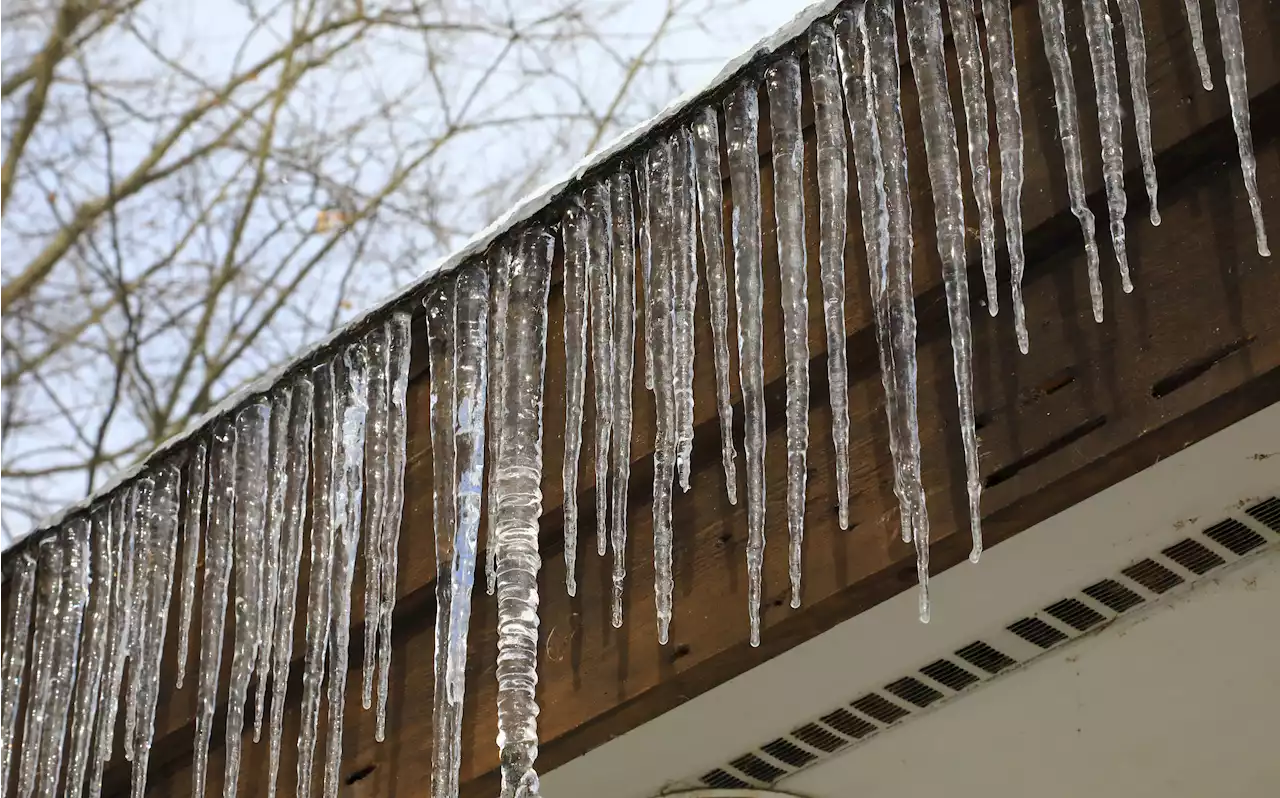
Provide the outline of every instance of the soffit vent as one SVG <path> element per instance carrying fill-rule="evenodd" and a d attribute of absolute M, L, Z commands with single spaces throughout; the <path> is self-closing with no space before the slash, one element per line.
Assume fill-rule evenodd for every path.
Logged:
<path fill-rule="evenodd" d="M 694 788 L 733 789 L 769 787 L 789 775 L 840 752 L 918 714 L 943 705 L 972 688 L 1083 635 L 1103 629 L 1120 616 L 1163 595 L 1174 588 L 1194 582 L 1231 563 L 1280 545 L 1280 497 L 1270 497 L 1216 522 L 1167 547 L 1005 626 L 993 629 L 991 633 L 859 697 L 687 783 Z"/>

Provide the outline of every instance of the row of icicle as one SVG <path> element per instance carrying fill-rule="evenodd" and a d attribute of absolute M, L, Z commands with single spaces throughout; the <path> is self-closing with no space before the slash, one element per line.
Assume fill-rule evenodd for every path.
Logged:
<path fill-rule="evenodd" d="M 323 698 L 329 706 L 322 789 L 326 798 L 338 795 L 354 567 L 363 544 L 366 579 L 362 704 L 377 707 L 376 738 L 384 734 L 404 478 L 410 341 L 408 312 L 396 311 L 385 324 L 304 375 L 294 375 L 213 426 L 209 433 L 15 557 L 6 609 L 3 668 L 3 787 L 19 796 L 99 795 L 124 691 L 124 747 L 135 797 L 144 794 L 171 596 L 178 588 L 177 688 L 184 685 L 202 547 L 193 793 L 203 797 L 229 605 L 234 626 L 227 708 L 224 796 L 235 796 L 250 687 L 256 682 L 254 741 L 266 725 L 270 742 L 268 795 L 276 794 L 284 708 L 295 623 L 305 626 L 296 796 L 310 795 Z M 594 365 L 596 553 L 613 551 L 612 621 L 622 626 L 637 316 L 643 315 L 644 384 L 655 396 L 653 544 L 659 639 L 667 643 L 672 611 L 672 485 L 689 490 L 694 434 L 694 333 L 700 277 L 706 281 L 725 482 L 730 503 L 738 498 L 730 366 L 729 292 L 735 298 L 747 511 L 750 639 L 758 646 L 765 524 L 762 199 L 758 142 L 759 84 L 750 79 L 728 87 L 722 108 L 704 106 L 652 141 L 652 148 L 570 196 L 559 227 L 564 267 L 566 400 L 564 534 L 568 592 L 576 592 L 577 490 L 589 351 Z M 557 227 L 531 224 L 493 247 L 484 258 L 430 284 L 425 298 L 437 579 L 432 795 L 457 796 L 467 643 L 482 507 L 487 506 L 486 585 L 498 602 L 498 732 L 504 797 L 536 795 L 539 522 L 547 304 Z M 840 527 L 849 526 L 849 406 L 845 343 L 845 252 L 850 156 L 863 235 L 903 540 L 916 546 L 921 620 L 928 620 L 928 517 L 921 479 L 910 206 L 894 0 L 857 0 L 804 34 L 816 148 L 818 247 Z M 983 0 L 981 29 L 973 0 L 946 0 L 959 74 L 987 309 L 997 314 L 996 224 L 990 179 L 987 74 L 991 79 L 1015 332 L 1021 351 L 1030 348 L 1022 296 L 1022 131 L 1009 0 Z M 785 53 L 761 74 L 769 120 L 786 391 L 787 522 L 792 606 L 800 605 L 809 400 L 802 76 L 799 57 Z M 960 152 L 945 63 L 942 0 L 905 0 L 908 57 L 917 92 L 950 326 L 975 562 L 982 549 Z M 1132 290 L 1125 252 L 1122 109 L 1108 0 L 1081 0 L 1095 88 L 1111 239 L 1124 291 Z M 1102 288 L 1093 214 L 1087 207 L 1077 104 L 1061 0 L 1038 0 L 1044 48 L 1051 69 L 1071 207 L 1082 228 L 1094 315 L 1102 320 Z M 1215 0 L 1232 114 L 1260 253 L 1268 255 L 1250 141 L 1239 0 Z M 1159 224 L 1139 0 L 1116 0 L 1124 33 L 1136 129 L 1152 224 Z M 1203 86 L 1212 88 L 1198 0 L 1184 1 Z M 305 529 L 310 531 L 305 604 L 298 593 Z M 722 212 L 727 199 L 733 209 L 727 242 Z"/>

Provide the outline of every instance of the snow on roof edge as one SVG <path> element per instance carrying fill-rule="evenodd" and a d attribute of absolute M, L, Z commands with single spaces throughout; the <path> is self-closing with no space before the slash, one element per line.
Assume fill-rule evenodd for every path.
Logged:
<path fill-rule="evenodd" d="M 438 275 L 450 272 L 486 250 L 511 229 L 537 215 L 574 184 L 637 144 L 646 134 L 694 107 L 703 97 L 724 87 L 758 57 L 777 51 L 804 33 L 815 21 L 834 12 L 846 0 L 818 0 L 737 56 L 729 60 L 708 82 L 681 95 L 653 117 L 616 136 L 610 143 L 588 155 L 562 176 L 546 183 L 517 202 L 511 209 L 477 233 L 467 243 L 423 272 L 417 279 L 395 291 L 316 342 L 299 351 L 293 358 L 236 390 L 153 449 L 145 458 L 118 472 L 96 491 L 43 519 L 24 534 L 10 541 L 2 550 L 6 558 L 35 539 L 61 526 L 67 519 L 84 512 L 207 427 L 210 423 L 270 389 L 287 375 L 310 362 L 321 352 L 336 345 L 340 340 L 410 298 Z"/>

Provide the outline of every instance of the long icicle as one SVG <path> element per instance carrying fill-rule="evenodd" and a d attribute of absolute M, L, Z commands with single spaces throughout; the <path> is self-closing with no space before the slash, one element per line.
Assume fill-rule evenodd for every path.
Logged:
<path fill-rule="evenodd" d="M 893 349 L 889 287 L 889 216 L 885 186 L 885 172 L 874 99 L 874 88 L 870 67 L 868 34 L 865 3 L 857 3 L 850 10 L 839 13 L 836 20 L 838 54 L 840 59 L 856 169 L 861 219 L 865 243 L 870 295 L 885 404 L 889 444 L 894 467 L 894 491 L 898 500 L 903 537 L 910 540 L 911 524 L 910 462 L 903 442 L 907 434 L 899 411 L 898 378 Z"/>
<path fill-rule="evenodd" d="M 488 293 L 488 273 L 483 267 L 471 265 L 460 269 L 456 281 L 455 391 L 456 509 L 456 528 L 452 574 L 453 584 L 447 674 L 449 700 L 457 707 L 460 722 L 465 683 L 468 633 L 471 613 L 485 458 L 485 434 L 484 421 L 487 402 Z M 453 745 L 460 755 L 460 725 L 455 727 Z"/>
<path fill-rule="evenodd" d="M 952 34 L 957 57 L 966 124 L 966 130 L 973 197 L 978 213 L 978 226 L 988 310 L 993 318 L 998 312 L 996 245 L 996 229 L 990 183 L 989 128 L 985 70 L 973 0 L 948 0 Z"/>
<path fill-rule="evenodd" d="M 307 610 L 298 749 L 296 796 L 308 798 L 311 787 L 325 668 L 331 630 L 330 608 L 334 550 L 335 496 L 340 489 L 338 468 L 341 407 L 339 403 L 335 363 L 331 361 L 319 365 L 312 373 L 314 393 L 314 423 L 311 444 L 315 487 L 313 491 Z"/>
<path fill-rule="evenodd" d="M 1219 30 L 1225 67 L 1226 82 L 1237 140 L 1242 172 L 1255 228 L 1258 253 L 1264 257 L 1269 257 L 1270 253 L 1257 184 L 1256 172 L 1257 168 L 1250 127 L 1250 111 L 1241 16 L 1238 0 L 1215 0 Z"/>
<path fill-rule="evenodd" d="M 725 105 L 727 151 L 732 195 L 734 267 L 737 308 L 739 365 L 745 423 L 744 452 L 747 492 L 748 539 L 746 555 L 748 574 L 748 610 L 751 644 L 758 647 L 760 640 L 760 610 L 764 545 L 765 484 L 764 480 L 765 416 L 763 381 L 763 308 L 760 175 L 758 157 L 758 94 L 754 83 L 744 83 L 731 90 Z"/>
<path fill-rule="evenodd" d="M 334 504 L 334 517 L 339 522 L 335 529 L 332 583 L 330 594 L 332 633 L 327 712 L 329 728 L 323 786 L 325 798 L 336 798 L 341 785 L 341 767 L 347 669 L 349 652 L 351 601 L 355 566 L 358 555 L 362 513 L 365 440 L 368 404 L 367 397 L 368 349 L 362 340 L 348 346 L 343 354 L 341 397 L 340 473 Z"/>
<path fill-rule="evenodd" d="M 410 328 L 411 314 L 405 311 L 396 311 L 386 325 L 389 353 L 389 409 L 387 454 L 388 460 L 387 498 L 381 534 L 382 591 L 381 595 L 378 646 L 378 673 L 375 739 L 380 742 L 384 740 L 392 647 L 392 623 L 397 594 L 398 564 L 398 545 L 403 511 L 407 434 L 407 413 L 406 398 L 411 350 Z"/>
<path fill-rule="evenodd" d="M 1127 210 L 1127 201 L 1123 181 L 1124 172 L 1122 130 L 1122 111 L 1119 94 L 1117 71 L 1110 19 L 1107 9 L 1107 0 L 1083 0 L 1085 29 L 1097 97 L 1099 128 L 1104 179 L 1110 222 L 1112 242 L 1120 273 L 1123 290 L 1127 293 L 1133 291 L 1127 259 L 1124 218 Z"/>
<path fill-rule="evenodd" d="M 953 366 L 962 441 L 966 467 L 966 482 L 972 541 L 970 560 L 977 563 L 982 551 L 980 495 L 981 491 L 973 394 L 972 338 L 964 240 L 965 232 L 959 156 L 944 59 L 942 15 L 939 0 L 906 0 L 907 39 L 910 59 L 920 100 L 919 105 L 935 213 L 937 247 L 942 267 L 952 342 Z"/>
<path fill-rule="evenodd" d="M 436 281 L 425 300 L 430 383 L 429 394 L 431 448 L 433 465 L 432 498 L 436 567 L 435 595 L 436 601 L 434 636 L 434 681 L 432 727 L 432 798 L 455 798 L 458 789 L 459 751 L 452 743 L 461 708 L 451 701 L 447 688 L 454 581 L 452 576 L 455 559 L 457 498 L 456 485 L 457 464 L 455 403 L 456 387 L 455 333 L 457 329 L 455 280 L 448 276 Z"/>
<path fill-rule="evenodd" d="M 787 509 L 789 540 L 789 566 L 792 608 L 800 607 L 801 557 L 803 540 L 808 437 L 809 377 L 807 274 L 804 228 L 803 141 L 801 131 L 801 98 L 799 62 L 795 56 L 786 56 L 765 70 L 765 83 L 769 102 L 772 143 L 774 206 L 777 233 L 786 375 Z"/>
<path fill-rule="evenodd" d="M 67 761 L 67 795 L 82 795 L 91 752 L 110 629 L 112 585 L 113 580 L 112 547 L 114 533 L 109 502 L 95 506 L 91 516 L 90 570 L 91 588 L 84 623 L 84 641 L 72 709 L 72 720 Z"/>
<path fill-rule="evenodd" d="M 917 410 L 916 353 L 916 323 L 911 275 L 912 241 L 905 135 L 899 102 L 900 80 L 894 0 L 873 0 L 868 12 L 868 43 L 876 111 L 884 164 L 889 236 L 889 262 L 888 287 L 891 338 L 896 382 L 896 406 L 902 438 L 900 442 L 908 470 L 906 488 L 911 510 L 910 533 L 916 549 L 920 616 L 923 622 L 929 618 L 928 580 L 929 528 L 925 495 L 921 482 L 920 448 Z"/>
<path fill-rule="evenodd" d="M 696 313 L 697 280 L 696 259 L 696 192 L 691 134 L 687 127 L 681 126 L 672 138 L 671 247 L 672 319 L 672 376 L 675 388 L 674 397 L 676 440 L 676 465 L 682 491 L 688 492 L 694 433 L 694 329 Z"/>
<path fill-rule="evenodd" d="M 1207 92 L 1213 89 L 1212 77 L 1205 44 L 1200 0 L 1184 0 L 1184 5 L 1195 54 L 1203 87 Z"/>
<path fill-rule="evenodd" d="M 237 450 L 235 476 L 234 540 L 235 560 L 234 644 L 228 690 L 225 748 L 224 798 L 234 798 L 237 792 L 246 702 L 250 683 L 259 652 L 262 608 L 264 535 L 266 516 L 269 444 L 270 406 L 264 401 L 255 401 L 237 414 Z"/>
<path fill-rule="evenodd" d="M 149 631 L 141 621 L 146 610 L 147 586 L 143 571 L 148 567 L 151 502 L 154 494 L 154 477 L 149 476 L 138 480 L 135 487 L 133 517 L 130 522 L 136 525 L 137 557 L 135 567 L 135 576 L 131 583 L 130 615 L 128 649 L 129 666 L 125 688 L 125 708 L 123 745 L 126 761 L 132 762 L 133 758 L 138 704 L 141 687 L 138 667 Z"/>
<path fill-rule="evenodd" d="M 132 780 L 132 798 L 141 798 L 145 795 L 148 766 L 153 740 L 160 687 L 160 666 L 164 647 L 173 588 L 178 526 L 181 507 L 180 498 L 181 474 L 177 465 L 170 463 L 157 468 L 151 511 L 146 596 L 147 615 L 143 620 L 148 630 L 139 667 L 142 686 L 137 713 Z"/>
<path fill-rule="evenodd" d="M 208 460 L 208 448 L 205 441 L 199 440 L 192 447 L 187 466 L 186 503 L 182 535 L 182 566 L 179 590 L 180 612 L 178 626 L 176 689 L 184 687 L 189 652 L 190 632 L 196 587 L 202 534 Z"/>
<path fill-rule="evenodd" d="M 232 527 L 236 498 L 235 470 L 237 439 L 236 427 L 232 419 L 223 419 L 214 427 L 210 452 L 208 497 L 209 503 L 201 603 L 200 657 L 197 692 L 196 725 L 193 759 L 193 798 L 202 798 L 205 792 L 210 740 L 217 695 L 217 686 L 221 667 L 229 582 L 233 561 Z"/>
<path fill-rule="evenodd" d="M 274 626 L 275 640 L 272 649 L 272 689 L 269 737 L 269 771 L 267 788 L 269 798 L 275 798 L 281 752 L 284 706 L 292 655 L 304 521 L 306 516 L 310 466 L 310 447 L 314 393 L 311 380 L 304 376 L 296 378 L 289 388 L 290 400 L 286 439 L 285 490 L 281 536 L 277 607 L 278 613 Z"/>
<path fill-rule="evenodd" d="M 1135 126 L 1143 168 L 1145 189 L 1149 200 L 1150 223 L 1157 227 L 1161 222 L 1157 202 L 1158 182 L 1151 139 L 1151 110 L 1147 87 L 1145 34 L 1139 0 L 1117 0 L 1121 15 L 1124 31 Z"/>
<path fill-rule="evenodd" d="M 610 194 L 611 198 L 612 236 L 614 333 L 614 449 L 612 498 L 613 516 L 610 531 L 613 554 L 611 619 L 615 628 L 621 628 L 623 617 L 623 592 L 626 569 L 627 504 L 630 474 L 630 460 L 633 411 L 633 380 L 636 318 L 635 259 L 636 248 L 631 173 L 625 167 L 612 176 Z M 492 338 L 499 338 L 494 330 Z"/>
<path fill-rule="evenodd" d="M 650 281 L 652 272 L 653 256 L 651 236 L 652 223 L 650 211 L 650 180 L 647 155 L 640 158 L 635 168 L 635 177 L 637 201 L 637 232 L 638 256 L 641 262 L 641 284 L 643 288 L 643 301 L 641 305 L 644 315 L 643 350 L 644 370 L 644 388 L 650 391 L 654 391 L 654 377 L 653 372 L 655 355 L 652 344 L 652 337 L 655 321 L 650 315 L 652 309 L 650 297 L 651 290 Z"/>
<path fill-rule="evenodd" d="M 539 781 L 534 766 L 537 756 L 537 701 L 538 597 L 537 578 L 541 563 L 538 542 L 538 520 L 541 510 L 543 385 L 545 372 L 547 303 L 554 239 L 542 229 L 532 227 L 521 232 L 518 251 L 512 263 L 509 313 L 504 328 L 509 375 L 502 403 L 500 461 L 493 476 L 498 480 L 499 583 L 498 588 L 498 726 L 503 798 L 533 798 L 539 794 Z"/>
<path fill-rule="evenodd" d="M 834 33 L 830 24 L 816 24 L 809 30 L 809 68 L 815 112 L 815 127 L 819 208 L 819 257 L 828 358 L 828 377 L 836 471 L 838 521 L 842 530 L 847 530 L 849 523 L 849 458 L 850 436 L 848 379 L 845 315 L 845 259 L 848 170 L 844 115 Z"/>
<path fill-rule="evenodd" d="M 388 441 L 390 364 L 387 331 L 385 326 L 373 329 L 367 337 L 369 356 L 366 485 L 368 511 L 364 518 L 365 580 L 365 610 L 362 685 L 362 707 L 369 710 L 373 703 L 377 656 L 377 641 L 380 623 L 383 569 L 381 536 L 386 508 L 389 463 L 387 449 Z"/>
<path fill-rule="evenodd" d="M 595 407 L 595 486 L 597 552 L 600 557 L 606 555 L 609 529 L 608 500 L 609 455 L 615 403 L 613 393 L 614 373 L 612 272 L 610 197 L 608 181 L 601 181 L 589 187 L 585 193 L 588 221 L 587 263 Z"/>
<path fill-rule="evenodd" d="M 501 246 L 489 254 L 489 267 L 491 274 L 490 330 L 498 330 L 505 321 L 508 306 L 511 254 L 509 247 Z M 486 572 L 487 593 L 491 596 L 495 594 L 497 571 L 496 522 L 496 482 L 490 478 L 487 491 Z M 489 351 L 490 362 L 489 367 L 490 397 L 502 397 L 505 387 L 505 343 L 503 336 L 495 334 L 492 338 Z M 488 405 L 489 421 L 488 439 L 490 471 L 498 461 L 500 438 L 495 432 L 498 425 L 498 403 L 490 401 Z"/>
<path fill-rule="evenodd" d="M 587 303 L 590 217 L 581 198 L 575 198 L 566 210 L 562 224 L 564 244 L 564 271 L 563 288 L 565 300 L 564 318 L 566 389 L 565 451 L 562 472 L 564 495 L 564 550 L 567 592 L 571 596 L 576 595 L 576 568 L 578 508 L 577 490 L 586 378 Z"/>
<path fill-rule="evenodd" d="M 36 561 L 29 551 L 23 551 L 15 558 L 9 594 L 5 605 L 7 618 L 3 649 L 3 715 L 0 721 L 3 737 L 0 753 L 0 791 L 7 793 L 11 763 L 13 759 L 14 738 L 30 640 L 36 576 Z"/>
<path fill-rule="evenodd" d="M 722 463 L 725 475 L 726 494 L 730 504 L 737 504 L 736 451 L 733 434 L 733 408 L 731 394 L 728 306 L 729 284 L 725 262 L 723 219 L 723 204 L 718 122 L 715 109 L 708 107 L 698 111 L 692 126 L 700 237 L 708 292 L 715 364 L 717 409 L 720 423 Z"/>
<path fill-rule="evenodd" d="M 655 602 L 659 644 L 667 644 L 672 613 L 673 573 L 672 485 L 677 454 L 676 431 L 672 278 L 674 254 L 673 229 L 673 142 L 665 137 L 654 144 L 648 155 L 649 223 L 648 230 L 651 247 L 647 321 L 652 325 L 651 342 L 656 431 L 654 452 L 653 505 Z"/>
<path fill-rule="evenodd" d="M 40 541 L 37 565 L 34 633 L 30 671 L 31 677 L 19 754 L 16 795 L 20 798 L 29 798 L 36 788 L 42 738 L 49 711 L 58 638 L 59 612 L 63 592 L 64 548 L 60 535 L 49 535 Z"/>
<path fill-rule="evenodd" d="M 259 743 L 263 725 L 268 687 L 272 677 L 276 622 L 279 612 L 280 579 L 282 566 L 281 549 L 284 530 L 285 496 L 288 476 L 289 428 L 292 400 L 292 386 L 285 383 L 273 389 L 270 399 L 269 443 L 266 488 L 266 516 L 261 591 L 262 598 L 259 627 L 259 654 L 256 668 L 258 676 L 255 710 L 253 740 Z"/>
<path fill-rule="evenodd" d="M 37 794 L 41 798 L 51 798 L 63 794 L 59 789 L 59 778 L 61 774 L 66 726 L 77 675 L 83 617 L 89 586 L 89 522 L 82 517 L 70 522 L 61 534 L 64 549 L 61 597 L 59 604 L 49 697 L 40 742 Z"/>
<path fill-rule="evenodd" d="M 1100 274 L 1100 259 L 1096 236 L 1094 215 L 1087 205 L 1083 172 L 1082 146 L 1077 108 L 1077 98 L 1071 61 L 1067 47 L 1066 32 L 1062 0 L 1039 0 L 1039 12 L 1044 46 L 1054 85 L 1060 139 L 1063 150 L 1068 192 L 1072 213 L 1079 221 L 1084 242 L 1093 314 L 1096 322 L 1103 321 L 1103 297 Z"/>
<path fill-rule="evenodd" d="M 1005 225 L 1006 242 L 1009 254 L 1015 330 L 1020 351 L 1025 354 L 1030 350 L 1022 294 L 1022 283 L 1025 267 L 1021 205 L 1021 193 L 1024 179 L 1022 122 L 1014 52 L 1013 30 L 1010 0 L 983 0 L 983 10 L 994 93 L 995 113 L 1001 165 L 1001 204 Z"/>
<path fill-rule="evenodd" d="M 112 589 L 110 631 L 108 635 L 106 660 L 102 684 L 99 693 L 99 704 L 88 794 L 92 798 L 99 797 L 106 763 L 111 759 L 114 735 L 131 621 L 132 581 L 134 577 L 136 524 L 131 519 L 136 518 L 132 505 L 133 493 L 131 486 L 114 494 L 110 501 L 111 523 L 115 530 L 112 557 L 112 563 L 115 570 Z"/>

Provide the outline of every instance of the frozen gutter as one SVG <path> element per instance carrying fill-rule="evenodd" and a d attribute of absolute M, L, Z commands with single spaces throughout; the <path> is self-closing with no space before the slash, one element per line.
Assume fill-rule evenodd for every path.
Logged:
<path fill-rule="evenodd" d="M 565 174 L 535 190 L 453 253 L 426 270 L 418 279 L 395 292 L 297 354 L 294 358 L 241 387 L 161 444 L 139 462 L 118 472 L 103 487 L 48 517 L 5 546 L 3 569 L 7 576 L 12 555 L 106 497 L 153 464 L 159 463 L 217 419 L 265 393 L 289 374 L 303 371 L 369 329 L 388 313 L 404 305 L 413 305 L 429 282 L 437 276 L 452 271 L 473 258 L 481 255 L 500 238 L 550 211 L 567 192 L 590 177 L 615 169 L 634 150 L 641 150 L 655 131 L 672 125 L 721 93 L 737 78 L 747 75 L 763 60 L 800 38 L 815 21 L 834 12 L 846 0 L 817 0 L 791 20 L 724 65 L 706 84 L 682 95 L 655 116 L 619 135 L 609 144 L 587 156 Z"/>

